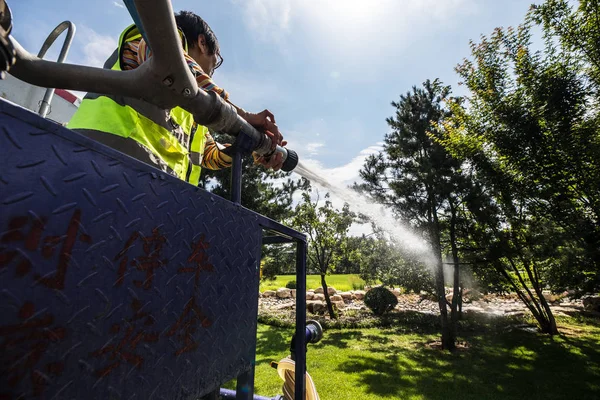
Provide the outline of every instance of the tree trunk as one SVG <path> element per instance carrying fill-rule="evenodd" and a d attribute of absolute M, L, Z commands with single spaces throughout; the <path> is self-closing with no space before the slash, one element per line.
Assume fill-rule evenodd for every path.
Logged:
<path fill-rule="evenodd" d="M 463 302 L 463 297 L 464 289 L 463 285 L 461 285 L 460 290 L 460 294 L 458 306 L 458 319 L 461 320 L 462 320 L 463 316 L 462 312 Z"/>
<path fill-rule="evenodd" d="M 439 231 L 440 227 L 433 196 L 429 192 L 429 206 L 428 215 L 432 248 L 436 261 L 436 289 L 440 311 L 440 315 L 442 335 L 442 349 L 451 351 L 455 351 L 455 342 L 448 322 L 447 305 L 445 294 L 444 275 L 441 251 L 441 243 Z"/>
<path fill-rule="evenodd" d="M 536 273 L 532 273 L 531 269 L 535 269 L 537 267 L 535 265 L 525 264 L 525 261 L 523 260 L 525 269 L 537 295 L 541 307 L 545 313 L 543 313 L 543 323 L 540 323 L 541 330 L 543 333 L 547 333 L 551 335 L 555 335 L 559 333 L 557 328 L 556 321 L 551 310 L 547 301 L 544 296 L 538 280 L 537 278 L 538 274 Z"/>
<path fill-rule="evenodd" d="M 456 207 L 450 198 L 449 203 L 451 212 L 450 231 L 450 239 L 453 262 L 454 266 L 453 283 L 453 293 L 451 305 L 451 318 L 450 329 L 453 339 L 456 340 L 457 334 L 457 323 L 459 319 L 458 306 L 461 295 L 459 291 L 460 281 L 460 269 L 456 233 Z"/>
<path fill-rule="evenodd" d="M 337 316 L 334 310 L 328 293 L 328 289 L 325 278 L 325 275 L 321 274 L 321 282 L 324 293 L 325 298 L 327 307 L 329 314 L 332 319 L 337 319 Z"/>

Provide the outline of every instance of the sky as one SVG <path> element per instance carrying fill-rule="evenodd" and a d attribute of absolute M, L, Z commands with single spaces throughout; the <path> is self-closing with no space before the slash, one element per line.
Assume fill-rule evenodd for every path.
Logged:
<path fill-rule="evenodd" d="M 214 75 L 215 82 L 229 92 L 234 103 L 249 111 L 259 112 L 266 108 L 273 112 L 280 130 L 301 159 L 338 183 L 349 184 L 359 179 L 358 173 L 366 156 L 381 150 L 381 143 L 388 129 L 385 119 L 394 114 L 391 102 L 425 80 L 439 78 L 459 95 L 465 93 L 453 68 L 469 54 L 469 41 L 491 33 L 495 27 L 515 26 L 521 23 L 532 0 L 214 0 L 172 0 L 174 11 L 191 10 L 205 19 L 218 37 L 224 62 Z M 50 31 L 63 20 L 71 20 L 77 27 L 75 40 L 67 61 L 73 63 L 100 66 L 115 48 L 120 34 L 132 21 L 121 0 L 9 0 L 13 15 L 13 35 L 29 52 L 36 53 Z"/>

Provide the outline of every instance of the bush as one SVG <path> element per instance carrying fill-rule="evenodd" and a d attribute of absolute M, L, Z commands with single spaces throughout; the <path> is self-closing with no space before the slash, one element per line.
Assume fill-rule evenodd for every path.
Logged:
<path fill-rule="evenodd" d="M 291 289 L 296 289 L 296 281 L 288 281 L 285 286 L 286 288 Z"/>
<path fill-rule="evenodd" d="M 381 316 L 387 312 L 393 310 L 398 303 L 398 301 L 396 297 L 391 291 L 384 287 L 380 286 L 372 289 L 367 292 L 364 298 L 364 302 L 367 307 L 377 316 Z"/>

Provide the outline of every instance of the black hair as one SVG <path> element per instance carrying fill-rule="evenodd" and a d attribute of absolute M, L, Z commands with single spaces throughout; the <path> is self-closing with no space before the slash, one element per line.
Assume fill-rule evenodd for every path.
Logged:
<path fill-rule="evenodd" d="M 175 14 L 176 25 L 182 30 L 190 47 L 193 48 L 197 46 L 197 39 L 199 35 L 204 35 L 208 49 L 212 54 L 216 54 L 219 59 L 217 66 L 215 68 L 219 66 L 222 62 L 222 58 L 220 52 L 219 44 L 216 36 L 208 24 L 198 15 L 190 11 L 181 11 Z"/>

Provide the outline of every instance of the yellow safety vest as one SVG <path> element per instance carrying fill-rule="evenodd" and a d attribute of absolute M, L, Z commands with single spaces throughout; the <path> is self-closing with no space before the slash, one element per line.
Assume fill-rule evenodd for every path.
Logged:
<path fill-rule="evenodd" d="M 192 114 L 178 107 L 171 109 L 164 109 L 141 100 L 122 96 L 102 95 L 88 92 L 75 114 L 68 123 L 67 127 L 131 156 L 154 166 L 194 185 L 198 185 L 205 144 L 205 135 L 208 129 L 195 123 Z M 107 69 L 122 70 L 121 59 L 123 46 L 128 42 L 140 39 L 141 34 L 135 25 L 131 25 L 120 36 L 119 46 L 103 66 Z M 186 52 L 187 50 L 185 36 L 180 32 Z"/>

